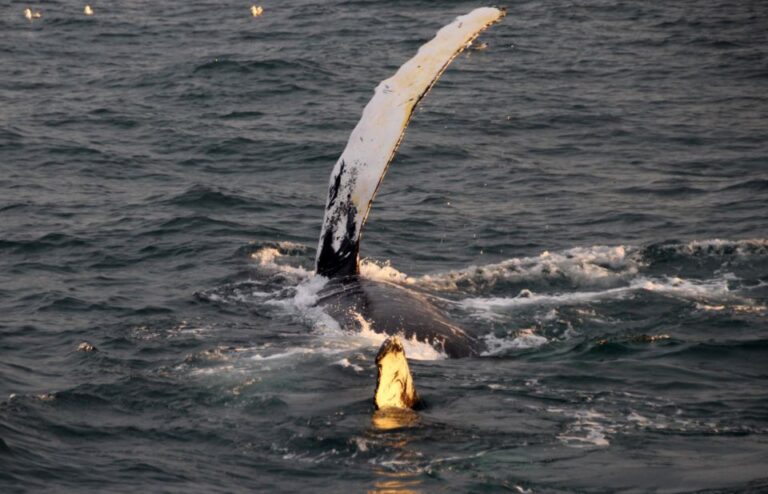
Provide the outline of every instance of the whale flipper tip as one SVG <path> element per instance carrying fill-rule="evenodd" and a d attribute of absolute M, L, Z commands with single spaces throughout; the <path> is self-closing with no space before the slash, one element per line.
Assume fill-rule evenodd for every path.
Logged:
<path fill-rule="evenodd" d="M 419 398 L 414 385 L 405 354 L 403 345 L 397 336 L 391 336 L 384 341 L 377 354 L 376 361 L 378 372 L 377 384 L 374 399 L 376 409 L 394 408 L 411 409 L 419 403 Z"/>

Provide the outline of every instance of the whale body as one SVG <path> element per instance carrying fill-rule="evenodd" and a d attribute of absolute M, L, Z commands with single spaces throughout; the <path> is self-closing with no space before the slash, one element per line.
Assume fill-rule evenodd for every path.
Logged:
<path fill-rule="evenodd" d="M 455 57 L 471 44 L 478 35 L 505 15 L 504 10 L 486 7 L 476 9 L 445 26 L 391 77 L 381 82 L 363 112 L 331 174 L 324 218 L 316 255 L 316 273 L 330 279 L 319 295 L 318 303 L 346 329 L 368 325 L 372 330 L 393 336 L 382 345 L 377 358 L 379 377 L 374 401 L 377 407 L 411 408 L 418 400 L 398 336 L 429 343 L 450 357 L 466 357 L 478 354 L 482 347 L 478 340 L 453 323 L 434 306 L 426 295 L 392 283 L 371 280 L 361 277 L 359 267 L 360 238 L 376 193 L 404 135 L 407 126 L 417 105 L 433 86 Z"/>
<path fill-rule="evenodd" d="M 324 307 L 327 312 L 345 328 L 355 328 L 368 325 L 374 331 L 428 343 L 451 358 L 469 357 L 477 354 L 482 348 L 481 343 L 458 326 L 442 313 L 425 294 L 388 282 L 370 280 L 356 275 L 342 278 L 332 279 L 320 293 L 318 303 Z"/>

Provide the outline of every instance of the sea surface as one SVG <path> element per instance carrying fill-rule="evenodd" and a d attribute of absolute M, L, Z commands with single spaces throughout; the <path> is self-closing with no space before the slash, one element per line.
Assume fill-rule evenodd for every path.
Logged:
<path fill-rule="evenodd" d="M 373 414 L 374 355 L 383 338 L 374 329 L 348 332 L 313 304 L 324 280 L 312 274 L 330 172 L 376 83 L 388 77 L 443 25 L 480 4 L 465 1 L 265 0 L 263 16 L 252 18 L 249 3 L 202 0 L 95 2 L 89 17 L 79 2 L 49 1 L 28 4 L 41 18 L 26 20 L 22 2 L 0 1 L 0 492 L 94 492 L 767 492 L 768 482 L 768 3 L 757 1 L 622 2 L 614 0 L 508 2 L 508 15 L 456 60 L 419 108 L 373 207 L 362 243 L 363 276 L 400 284 L 423 293 L 489 349 L 479 358 L 449 359 L 425 343 L 407 342 L 415 383 L 427 407 L 399 421 Z"/>

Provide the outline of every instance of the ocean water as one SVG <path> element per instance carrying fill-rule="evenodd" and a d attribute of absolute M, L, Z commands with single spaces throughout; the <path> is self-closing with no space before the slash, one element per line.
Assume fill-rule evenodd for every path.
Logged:
<path fill-rule="evenodd" d="M 647 492 L 768 491 L 768 67 L 768 8 L 764 2 L 708 2 L 526 1 L 507 4 L 508 16 L 479 39 L 488 47 L 462 53 L 421 105 L 372 210 L 362 247 L 364 277 L 396 282 L 427 294 L 466 330 L 484 339 L 489 349 L 482 357 L 453 360 L 419 342 L 407 342 L 415 383 L 427 406 L 415 414 L 387 418 L 373 413 L 374 355 L 383 338 L 373 328 L 348 333 L 313 304 L 322 281 L 311 273 L 330 171 L 376 84 L 393 72 L 444 24 L 479 5 L 469 2 L 329 0 L 264 3 L 264 16 L 251 18 L 248 4 L 194 0 L 183 2 L 93 2 L 94 16 L 86 17 L 80 4 L 53 0 L 29 5 L 43 15 L 30 23 L 17 1 L 0 4 L 0 492 Z"/>

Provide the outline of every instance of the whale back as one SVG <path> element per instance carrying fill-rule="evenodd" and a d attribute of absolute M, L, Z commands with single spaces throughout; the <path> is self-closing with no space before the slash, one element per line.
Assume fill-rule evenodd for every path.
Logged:
<path fill-rule="evenodd" d="M 316 258 L 316 273 L 332 278 L 358 274 L 359 245 L 362 231 L 376 193 L 404 135 L 407 126 L 417 105 L 456 56 L 468 46 L 481 32 L 504 16 L 504 10 L 486 7 L 477 9 L 458 18 L 438 31 L 435 37 L 420 48 L 415 56 L 400 67 L 394 76 L 381 82 L 363 112 L 331 174 L 324 218 Z"/>
<path fill-rule="evenodd" d="M 427 295 L 393 283 L 371 280 L 356 276 L 332 279 L 318 294 L 317 304 L 323 307 L 326 312 L 346 330 L 359 331 L 365 323 L 375 332 L 402 337 L 408 340 L 426 342 L 452 359 L 477 355 L 485 349 L 483 343 L 465 331 L 444 315 L 431 301 Z"/>

